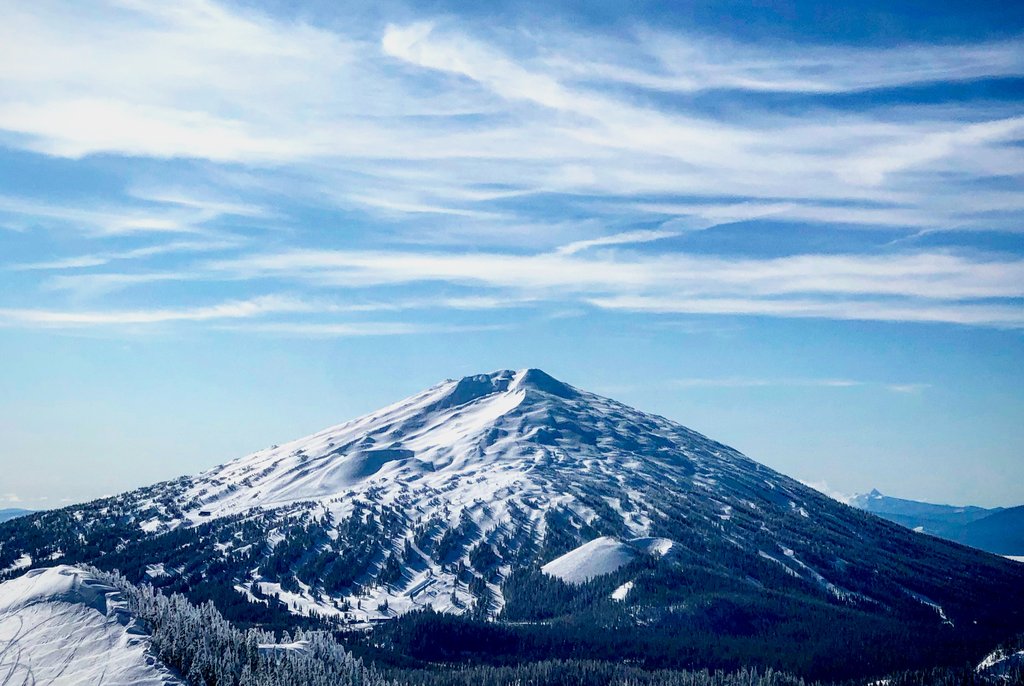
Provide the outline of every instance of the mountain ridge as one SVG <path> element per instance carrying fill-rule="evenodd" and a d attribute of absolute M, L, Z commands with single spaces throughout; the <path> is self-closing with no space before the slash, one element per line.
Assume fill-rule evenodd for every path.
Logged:
<path fill-rule="evenodd" d="M 917 531 L 941 537 L 995 554 L 1010 556 L 1024 555 L 1024 506 L 986 508 L 975 506 L 957 506 L 937 504 L 892 497 L 874 489 L 869 493 L 856 495 L 849 499 L 850 505 Z"/>
<path fill-rule="evenodd" d="M 5 649 L 0 652 L 0 673 L 4 674 L 4 683 L 16 683 L 20 678 L 25 683 L 128 683 L 146 686 L 183 686 L 186 682 L 156 659 L 151 649 L 145 627 L 130 614 L 118 590 L 85 570 L 61 564 L 51 568 L 33 569 L 21 577 L 0 584 L 0 643 Z"/>
<path fill-rule="evenodd" d="M 7 520 L 31 514 L 34 510 L 30 510 L 21 508 L 7 508 L 5 509 L 0 509 L 0 522 L 7 521 Z"/>

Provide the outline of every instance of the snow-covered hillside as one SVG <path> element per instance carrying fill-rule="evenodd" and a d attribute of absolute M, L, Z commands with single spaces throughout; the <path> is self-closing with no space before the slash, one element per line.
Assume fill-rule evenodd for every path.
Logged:
<path fill-rule="evenodd" d="M 116 590 L 100 582 L 86 571 L 68 566 L 32 570 L 20 577 L 0 584 L 0 683 L 12 686 L 23 684 L 35 686 L 68 684 L 113 685 L 170 685 L 183 683 L 153 657 L 145 632 L 127 612 Z"/>
<path fill-rule="evenodd" d="M 1019 683 L 1016 678 L 1024 668 L 1024 650 L 1014 651 L 1000 649 L 989 654 L 976 666 L 975 670 L 978 674 L 994 678 L 997 683 Z"/>

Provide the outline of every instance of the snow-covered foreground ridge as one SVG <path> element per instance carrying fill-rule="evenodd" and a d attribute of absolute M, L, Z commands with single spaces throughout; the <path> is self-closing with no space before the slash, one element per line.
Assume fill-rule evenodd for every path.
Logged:
<path fill-rule="evenodd" d="M 0 584 L 0 682 L 6 685 L 29 684 L 40 686 L 50 684 L 167 685 L 183 683 L 153 657 L 145 631 L 128 612 L 116 589 L 100 581 L 87 571 L 69 566 L 30 570 L 23 576 Z"/>

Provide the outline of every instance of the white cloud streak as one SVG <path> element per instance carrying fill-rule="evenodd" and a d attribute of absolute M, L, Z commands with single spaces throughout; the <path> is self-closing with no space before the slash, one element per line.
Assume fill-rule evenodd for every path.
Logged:
<path fill-rule="evenodd" d="M 219 251 L 238 247 L 241 243 L 236 240 L 211 240 L 207 241 L 175 241 L 136 248 L 128 250 L 74 256 L 47 261 L 13 264 L 8 267 L 16 271 L 62 271 L 101 266 L 117 261 L 128 261 L 137 260 L 174 253 L 207 252 Z"/>
<path fill-rule="evenodd" d="M 212 305 L 178 309 L 152 309 L 109 311 L 62 311 L 34 309 L 0 308 L 0 325 L 10 325 L 44 327 L 148 325 L 174 322 L 203 322 L 227 319 L 244 319 L 272 314 L 310 312 L 316 310 L 312 305 L 293 298 L 278 296 L 263 296 L 246 300 L 228 301 Z"/>
<path fill-rule="evenodd" d="M 307 323 L 279 322 L 226 326 L 219 326 L 218 329 L 250 333 L 272 334 L 287 337 L 320 338 L 339 338 L 467 333 L 508 330 L 511 326 L 507 324 L 479 325 L 443 325 L 406 322 L 378 322 Z"/>
<path fill-rule="evenodd" d="M 939 81 L 956 81 L 1024 75 L 1024 48 L 1019 40 L 996 41 L 969 45 L 909 44 L 891 48 L 861 48 L 782 45 L 770 48 L 745 45 L 719 37 L 674 34 L 647 29 L 640 31 L 635 40 L 607 40 L 600 46 L 601 52 L 588 61 L 555 58 L 550 60 L 552 67 L 572 78 L 608 80 L 654 90 L 689 93 L 705 90 L 731 89 L 756 92 L 836 94 L 883 88 L 893 88 Z M 603 55 L 620 55 L 620 63 L 608 63 Z"/>
<path fill-rule="evenodd" d="M 1017 328 L 1024 327 L 1024 310 L 1017 301 L 1024 296 L 1024 260 L 1017 258 L 983 258 L 936 252 L 887 255 L 801 255 L 777 258 L 734 258 L 680 254 L 640 254 L 612 252 L 557 252 L 525 255 L 491 253 L 323 251 L 290 251 L 209 262 L 203 268 L 211 274 L 233 279 L 286 279 L 326 288 L 358 288 L 429 283 L 485 289 L 500 296 L 527 297 L 540 301 L 581 302 L 601 309 L 666 314 L 715 314 L 910 322 L 936 322 Z"/>
<path fill-rule="evenodd" d="M 630 296 L 619 296 L 606 298 L 591 298 L 589 303 L 604 309 L 665 314 L 708 314 L 775 317 L 898 322 L 941 323 L 1008 328 L 1024 328 L 1024 312 L 1017 306 L 957 303 L 936 305 L 911 301 L 886 302 L 882 301 L 850 300 L 833 301 L 821 299 L 775 300 L 732 298 L 685 298 Z"/>
<path fill-rule="evenodd" d="M 39 201 L 0 195 L 0 217 L 6 214 L 14 219 L 16 226 L 44 223 L 66 226 L 94 236 L 107 237 L 140 234 L 202 234 L 208 232 L 204 225 L 227 214 L 253 217 L 264 216 L 260 208 L 209 202 L 193 198 L 141 198 L 150 201 L 143 205 L 122 203 L 108 206 L 82 206 Z"/>
<path fill-rule="evenodd" d="M 595 247 L 641 243 L 650 242 L 672 237 L 678 236 L 680 232 L 665 230 L 637 230 L 573 242 L 558 248 L 556 252 L 562 255 L 571 255 Z"/>
<path fill-rule="evenodd" d="M 883 389 L 891 392 L 907 394 L 917 393 L 931 387 L 931 384 L 917 383 L 883 383 L 848 379 L 810 378 L 770 379 L 760 378 L 731 377 L 727 378 L 694 378 L 676 379 L 671 381 L 671 385 L 686 388 L 706 388 L 739 389 L 779 387 L 830 388 L 836 389 L 869 387 Z"/>
<path fill-rule="evenodd" d="M 296 250 L 270 254 L 258 254 L 207 263 L 207 269 L 237 278 L 286 277 L 339 286 L 365 286 L 435 281 L 529 291 L 559 290 L 586 294 L 635 292 L 637 297 L 652 290 L 683 296 L 706 296 L 730 293 L 762 297 L 785 296 L 806 293 L 915 297 L 932 299 L 1009 298 L 1024 296 L 1024 259 L 972 259 L 947 253 L 921 253 L 881 256 L 857 255 L 801 255 L 777 258 L 728 258 L 685 254 L 627 255 L 604 253 L 588 256 L 555 252 L 527 255 L 473 252 L 323 251 Z"/>

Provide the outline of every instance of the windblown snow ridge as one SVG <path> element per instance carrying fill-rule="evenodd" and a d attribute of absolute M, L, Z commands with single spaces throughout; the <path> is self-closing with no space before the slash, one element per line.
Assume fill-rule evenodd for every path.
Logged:
<path fill-rule="evenodd" d="M 176 685 L 184 683 L 153 656 L 145 629 L 128 612 L 117 589 L 98 580 L 86 571 L 70 565 L 31 570 L 19 578 L 0 584 L 0 672 L 6 684 L 101 684 Z"/>

